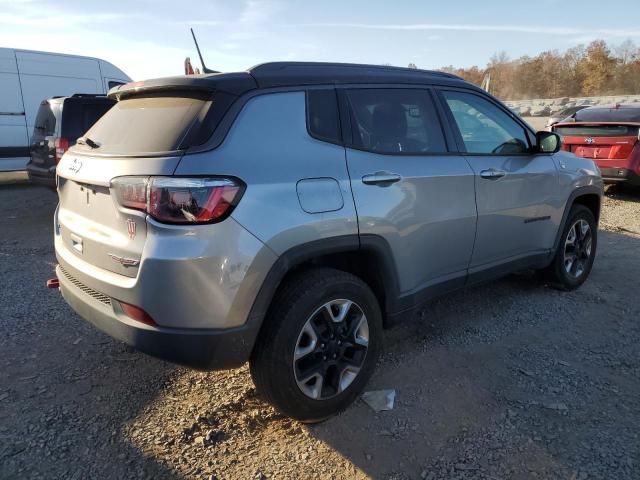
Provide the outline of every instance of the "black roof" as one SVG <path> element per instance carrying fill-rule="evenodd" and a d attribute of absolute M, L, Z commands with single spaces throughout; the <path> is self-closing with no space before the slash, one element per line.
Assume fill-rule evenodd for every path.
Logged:
<path fill-rule="evenodd" d="M 359 64 L 308 62 L 272 62 L 254 66 L 245 72 L 223 73 L 169 77 L 130 83 L 116 87 L 110 91 L 109 95 L 116 98 L 143 91 L 174 89 L 193 89 L 207 91 L 221 90 L 237 95 L 253 89 L 289 86 L 334 84 L 351 84 L 360 83 L 373 84 L 394 83 L 419 85 L 436 83 L 452 85 L 469 84 L 457 76 L 448 73 L 399 67 Z"/>
<path fill-rule="evenodd" d="M 256 79 L 260 88 L 297 85 L 367 83 L 401 83 L 414 84 L 431 83 L 435 80 L 450 79 L 461 80 L 457 77 L 448 73 L 389 66 L 340 63 L 302 62 L 273 62 L 255 66 L 247 71 Z"/>

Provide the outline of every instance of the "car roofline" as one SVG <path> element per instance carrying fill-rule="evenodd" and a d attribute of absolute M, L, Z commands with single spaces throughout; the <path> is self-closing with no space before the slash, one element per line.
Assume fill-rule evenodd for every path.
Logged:
<path fill-rule="evenodd" d="M 251 90 L 282 87 L 332 84 L 336 85 L 345 84 L 424 84 L 443 83 L 455 86 L 468 86 L 473 85 L 459 77 L 445 72 L 377 65 L 341 63 L 306 62 L 271 62 L 257 65 L 244 72 L 236 72 L 178 76 L 152 79 L 136 82 L 132 82 L 117 86 L 110 90 L 108 96 L 119 100 L 127 96 L 156 91 L 169 90 L 197 90 L 207 92 L 224 91 L 238 96 Z"/>

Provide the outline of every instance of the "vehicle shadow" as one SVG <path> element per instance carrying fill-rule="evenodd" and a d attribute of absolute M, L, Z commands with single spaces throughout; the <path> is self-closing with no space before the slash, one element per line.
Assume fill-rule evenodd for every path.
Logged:
<path fill-rule="evenodd" d="M 640 309 L 634 314 L 618 308 L 631 293 L 635 272 L 639 266 L 640 237 L 601 232 L 598 257 L 590 279 L 575 292 L 560 292 L 541 284 L 533 275 L 521 274 L 439 298 L 425 309 L 424 315 L 387 332 L 386 353 L 366 390 L 396 389 L 396 403 L 392 411 L 375 413 L 361 400 L 342 414 L 322 424 L 309 427 L 311 434 L 351 461 L 366 476 L 374 478 L 507 478 L 568 478 L 586 468 L 600 468 L 601 459 L 594 459 L 595 465 L 585 465 L 582 459 L 592 448 L 604 448 L 603 439 L 625 430 L 621 450 L 634 456 L 634 433 L 622 426 L 639 421 L 617 411 L 632 406 L 640 389 L 637 381 L 628 389 L 623 406 L 612 406 L 609 391 L 602 391 L 597 385 L 619 384 L 618 372 L 603 370 L 593 352 L 604 352 L 611 364 L 630 354 L 610 347 L 626 345 L 637 353 L 640 334 L 634 320 Z M 601 414 L 614 419 L 605 426 L 587 420 Z M 611 471 L 604 476 L 627 478 L 624 473 Z M 602 325 L 617 325 L 604 330 Z"/>
<path fill-rule="evenodd" d="M 635 187 L 627 186 L 623 184 L 614 184 L 609 186 L 608 186 L 605 192 L 605 196 L 612 199 L 622 201 L 640 203 L 640 187 Z"/>

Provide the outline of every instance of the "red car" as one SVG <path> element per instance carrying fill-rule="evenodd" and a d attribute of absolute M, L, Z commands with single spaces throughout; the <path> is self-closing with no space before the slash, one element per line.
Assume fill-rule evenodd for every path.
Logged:
<path fill-rule="evenodd" d="M 552 130 L 560 135 L 563 140 L 562 150 L 571 152 L 579 156 L 592 159 L 596 162 L 606 183 L 618 183 L 623 182 L 640 187 L 640 104 L 616 104 L 608 106 L 595 106 L 578 111 L 569 118 L 553 126 Z"/>

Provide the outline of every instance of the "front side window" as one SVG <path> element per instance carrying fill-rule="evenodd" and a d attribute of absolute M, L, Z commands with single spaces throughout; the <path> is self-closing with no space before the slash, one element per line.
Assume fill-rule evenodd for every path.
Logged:
<path fill-rule="evenodd" d="M 350 110 L 353 147 L 381 154 L 416 154 L 443 153 L 447 151 L 442 130 L 429 91 L 420 89 L 361 89 L 346 91 Z"/>
<path fill-rule="evenodd" d="M 520 125 L 495 105 L 482 97 L 473 94 L 455 91 L 444 91 L 443 95 L 452 114 L 461 136 L 467 153 L 476 154 L 500 154 L 505 155 L 527 153 L 529 149 L 528 139 L 524 130 Z"/>

